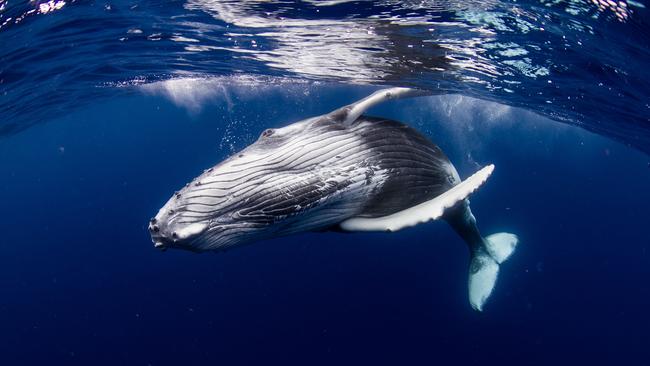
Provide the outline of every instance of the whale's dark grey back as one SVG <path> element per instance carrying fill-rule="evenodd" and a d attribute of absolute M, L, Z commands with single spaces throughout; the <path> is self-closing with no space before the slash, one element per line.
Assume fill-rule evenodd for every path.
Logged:
<path fill-rule="evenodd" d="M 411 207 L 435 197 L 446 191 L 454 185 L 459 183 L 455 169 L 441 149 L 427 138 L 414 129 L 402 123 L 386 119 L 362 116 L 350 128 L 358 130 L 368 148 L 367 155 L 368 159 L 375 161 L 380 168 L 388 171 L 385 181 L 380 190 L 367 204 L 360 216 L 369 217 L 385 216 Z"/>

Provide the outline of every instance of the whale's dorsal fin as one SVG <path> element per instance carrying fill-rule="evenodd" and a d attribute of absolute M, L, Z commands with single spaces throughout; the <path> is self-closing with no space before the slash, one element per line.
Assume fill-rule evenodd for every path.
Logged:
<path fill-rule="evenodd" d="M 452 207 L 458 202 L 466 198 L 484 183 L 494 170 L 494 165 L 488 165 L 454 187 L 434 198 L 414 206 L 387 216 L 371 218 L 363 217 L 354 217 L 341 222 L 339 225 L 342 230 L 349 231 L 395 231 L 442 217 L 446 209 Z"/>
<path fill-rule="evenodd" d="M 430 95 L 432 94 L 431 92 L 422 90 L 398 87 L 379 90 L 369 96 L 357 102 L 338 109 L 328 114 L 329 117 L 338 122 L 348 125 L 352 124 L 356 120 L 365 112 L 372 107 L 391 99 L 397 99 Z"/>

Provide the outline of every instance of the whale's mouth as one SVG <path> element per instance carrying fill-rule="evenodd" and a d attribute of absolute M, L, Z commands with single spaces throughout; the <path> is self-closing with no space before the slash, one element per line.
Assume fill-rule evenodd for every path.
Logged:
<path fill-rule="evenodd" d="M 155 248 L 163 252 L 170 248 L 175 249 L 180 249 L 198 253 L 202 251 L 198 248 L 194 246 L 189 242 L 181 240 L 170 240 L 165 238 L 157 237 L 152 236 L 152 241 L 154 244 L 154 248 Z"/>
<path fill-rule="evenodd" d="M 170 248 L 176 249 L 180 249 L 190 251 L 196 253 L 202 252 L 203 251 L 191 245 L 180 242 L 172 242 L 172 243 L 161 241 L 155 241 L 155 239 L 151 239 L 154 244 L 154 248 L 158 249 L 163 252 Z"/>

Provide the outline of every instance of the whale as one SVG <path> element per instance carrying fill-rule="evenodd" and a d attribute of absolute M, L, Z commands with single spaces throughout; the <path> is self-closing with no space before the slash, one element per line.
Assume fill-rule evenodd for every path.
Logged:
<path fill-rule="evenodd" d="M 199 252 L 218 252 L 268 239 L 306 232 L 338 231 L 343 232 L 393 232 L 438 219 L 448 222 L 467 245 L 469 252 L 468 298 L 472 308 L 481 311 L 494 289 L 501 264 L 510 257 L 518 243 L 517 235 L 502 232 L 483 237 L 479 232 L 476 219 L 471 210 L 468 197 L 482 185 L 494 171 L 494 164 L 486 165 L 463 181 L 453 164 L 439 147 L 415 129 L 398 121 L 365 115 L 368 109 L 389 100 L 429 95 L 423 91 L 407 88 L 389 88 L 380 90 L 361 100 L 323 115 L 303 120 L 280 128 L 264 130 L 256 141 L 244 149 L 205 171 L 176 192 L 149 222 L 148 229 L 155 247 L 162 250 L 173 248 Z"/>

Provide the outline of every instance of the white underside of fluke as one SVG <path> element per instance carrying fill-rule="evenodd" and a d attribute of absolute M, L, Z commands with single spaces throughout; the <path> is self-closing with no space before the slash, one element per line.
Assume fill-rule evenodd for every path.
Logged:
<path fill-rule="evenodd" d="M 496 284 L 500 266 L 499 265 L 509 258 L 514 251 L 518 243 L 518 237 L 510 233 L 498 233 L 485 237 L 483 245 L 472 252 L 472 257 L 470 263 L 468 287 L 470 304 L 475 310 L 482 311 L 484 304 L 490 296 Z"/>
<path fill-rule="evenodd" d="M 499 268 L 499 264 L 491 257 L 486 253 L 481 250 L 472 256 L 470 264 L 470 271 L 468 280 L 469 300 L 472 308 L 478 311 L 482 311 L 483 307 L 493 290 L 498 276 Z"/>
<path fill-rule="evenodd" d="M 497 233 L 490 235 L 485 238 L 486 245 L 486 249 L 492 258 L 494 258 L 497 263 L 500 264 L 509 258 L 512 253 L 514 252 L 515 248 L 518 243 L 518 238 L 515 234 L 508 233 L 502 232 L 504 233 Z"/>
<path fill-rule="evenodd" d="M 490 164 L 477 172 L 462 182 L 440 195 L 430 200 L 393 214 L 381 217 L 373 218 L 354 217 L 342 222 L 340 226 L 343 230 L 350 231 L 395 231 L 439 218 L 444 214 L 445 210 L 453 206 L 458 202 L 466 198 L 484 183 L 494 170 L 494 165 Z"/>

